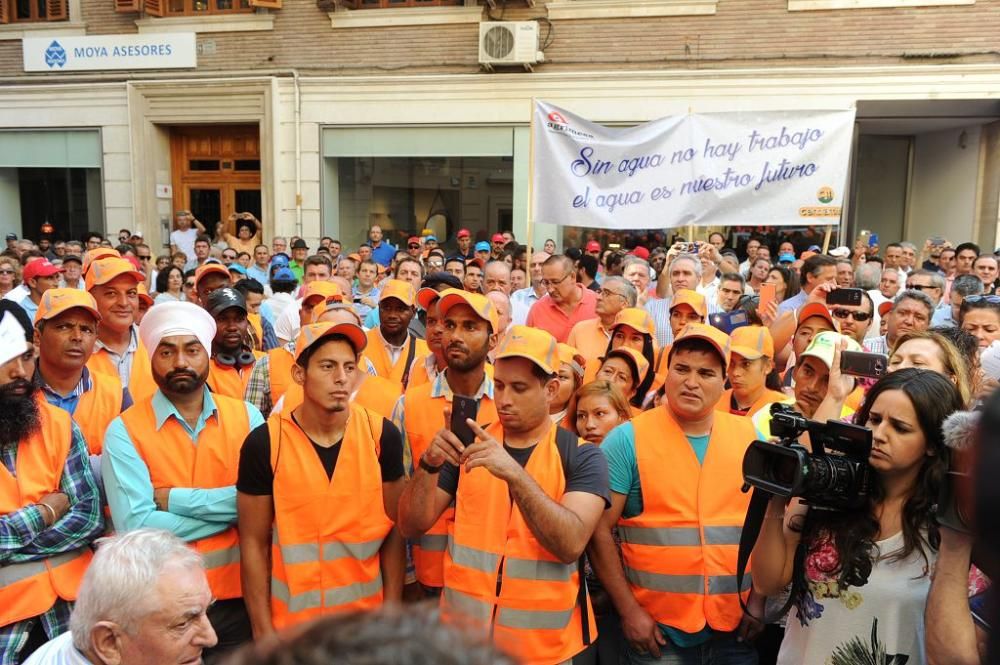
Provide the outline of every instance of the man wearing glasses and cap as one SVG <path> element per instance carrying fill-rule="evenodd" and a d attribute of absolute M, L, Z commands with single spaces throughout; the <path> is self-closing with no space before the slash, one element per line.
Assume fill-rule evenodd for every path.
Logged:
<path fill-rule="evenodd" d="M 271 416 L 266 425 L 255 428 L 242 446 L 237 490 L 244 591 L 255 640 L 326 614 L 375 609 L 387 601 L 401 601 L 405 561 L 403 542 L 394 525 L 399 497 L 404 484 L 403 447 L 398 429 L 382 416 L 356 404 L 351 396 L 363 373 L 358 364 L 368 340 L 362 328 L 356 324 L 327 322 L 304 325 L 296 341 L 296 359 L 291 373 L 302 394 L 301 403 Z"/>
<path fill-rule="evenodd" d="M 444 422 L 420 457 L 417 468 L 399 503 L 399 527 L 405 537 L 418 538 L 427 533 L 450 505 L 455 506 L 444 557 L 442 602 L 445 610 L 486 625 L 496 643 L 526 664 L 567 662 L 587 649 L 596 637 L 595 620 L 583 576 L 582 555 L 608 503 L 606 463 L 598 448 L 559 428 L 549 417 L 549 406 L 558 393 L 556 340 L 546 331 L 515 325 L 496 354 L 494 396 L 499 421 L 484 426 L 469 417 L 465 422 L 475 437 L 463 442 Z"/>
<path fill-rule="evenodd" d="M 145 346 L 151 350 L 152 373 L 158 389 L 153 395 L 139 400 L 110 424 L 105 437 L 102 468 L 114 529 L 126 533 L 143 527 L 165 529 L 189 543 L 205 558 L 207 578 L 216 601 L 207 613 L 220 642 L 205 655 L 216 657 L 251 639 L 250 626 L 242 598 L 236 504 L 236 485 L 240 448 L 250 431 L 265 423 L 258 409 L 241 400 L 210 392 L 206 387 L 216 323 L 208 312 L 191 302 L 168 302 L 153 307 L 140 325 L 139 333 Z"/>

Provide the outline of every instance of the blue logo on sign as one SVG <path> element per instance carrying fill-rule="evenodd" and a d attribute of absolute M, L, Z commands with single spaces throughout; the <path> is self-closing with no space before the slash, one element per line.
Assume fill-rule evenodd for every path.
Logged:
<path fill-rule="evenodd" d="M 67 61 L 67 55 L 65 49 L 60 45 L 58 41 L 54 40 L 45 51 L 45 63 L 51 68 L 55 66 L 64 67 Z"/>

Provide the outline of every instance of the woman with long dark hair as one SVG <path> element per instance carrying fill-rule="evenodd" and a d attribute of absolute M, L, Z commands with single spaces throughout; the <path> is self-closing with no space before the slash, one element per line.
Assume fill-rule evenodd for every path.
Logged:
<path fill-rule="evenodd" d="M 184 272 L 175 265 L 171 265 L 165 269 L 160 271 L 157 275 L 155 285 L 157 295 L 155 299 L 154 304 L 173 301 L 181 301 L 186 300 L 183 289 L 184 285 Z"/>
<path fill-rule="evenodd" d="M 655 325 L 649 314 L 644 309 L 631 307 L 620 311 L 611 330 L 611 336 L 604 357 L 614 350 L 623 347 L 631 348 L 638 352 L 646 359 L 648 367 L 653 367 L 656 354 L 655 337 Z M 641 408 L 647 395 L 651 390 L 655 390 L 654 382 L 656 376 L 654 371 L 647 371 L 635 387 L 635 394 L 630 398 L 630 403 L 637 408 Z"/>
<path fill-rule="evenodd" d="M 909 368 L 886 375 L 873 386 L 853 421 L 872 430 L 873 443 L 869 463 L 873 475 L 864 509 L 841 511 L 816 509 L 778 497 L 772 498 L 752 558 L 753 584 L 759 593 L 776 596 L 791 582 L 794 602 L 778 658 L 779 664 L 820 663 L 843 665 L 858 663 L 923 663 L 923 614 L 940 537 L 933 513 L 943 478 L 947 472 L 949 456 L 940 427 L 947 416 L 962 408 L 962 399 L 954 384 L 938 372 Z M 830 379 L 831 388 L 841 381 L 838 349 Z"/>

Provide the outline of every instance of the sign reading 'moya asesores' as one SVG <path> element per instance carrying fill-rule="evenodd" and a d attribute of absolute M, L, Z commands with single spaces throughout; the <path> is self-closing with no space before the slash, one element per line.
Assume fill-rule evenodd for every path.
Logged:
<path fill-rule="evenodd" d="M 197 64 L 195 33 L 167 33 L 163 34 L 110 35 L 68 37 L 26 38 L 22 40 L 24 67 L 25 71 L 58 72 L 67 71 L 195 68 Z"/>
<path fill-rule="evenodd" d="M 609 128 L 592 122 L 539 100 L 535 105 L 533 123 L 534 155 L 532 191 L 533 218 L 536 222 L 613 229 L 665 228 L 692 225 L 803 225 L 836 223 L 841 214 L 853 132 L 854 110 L 737 112 L 710 113 L 668 117 L 630 128 Z"/>

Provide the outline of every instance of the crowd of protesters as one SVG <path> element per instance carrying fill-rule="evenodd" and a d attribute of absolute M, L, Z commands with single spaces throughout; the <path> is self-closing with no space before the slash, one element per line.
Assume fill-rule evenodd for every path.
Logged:
<path fill-rule="evenodd" d="M 100 233 L 62 241 L 44 227 L 37 242 L 8 234 L 0 269 L 0 665 L 53 663 L 342 662 L 415 662 L 415 640 L 439 662 L 554 663 L 986 663 L 996 539 L 993 490 L 972 477 L 996 462 L 990 439 L 1000 414 L 1000 307 L 998 257 L 969 242 L 875 243 L 866 235 L 850 246 L 824 247 L 818 232 L 761 234 L 737 229 L 685 238 L 659 233 L 636 239 L 583 232 L 576 247 L 524 246 L 508 230 L 478 239 L 467 229 L 399 238 L 397 248 L 376 225 L 358 248 L 332 238 L 264 237 L 261 221 L 243 212 L 208 229 L 188 211 L 177 212 L 168 249 L 124 228 L 113 242 Z M 871 432 L 870 487 L 856 510 L 825 510 L 790 497 L 771 497 L 743 579 L 736 563 L 750 495 L 744 492 L 743 457 L 752 440 L 775 440 L 774 405 L 816 422 L 844 421 Z M 862 377 L 848 368 L 849 356 L 871 361 L 878 370 Z"/>

